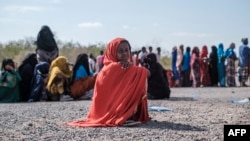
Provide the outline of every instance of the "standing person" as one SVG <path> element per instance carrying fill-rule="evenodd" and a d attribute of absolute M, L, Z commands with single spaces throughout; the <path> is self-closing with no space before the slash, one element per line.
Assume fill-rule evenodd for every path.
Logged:
<path fill-rule="evenodd" d="M 172 49 L 171 60 L 171 66 L 172 70 L 175 83 L 175 86 L 179 86 L 179 76 L 178 71 L 176 66 L 177 56 L 177 48 L 175 45 Z"/>
<path fill-rule="evenodd" d="M 20 92 L 21 100 L 27 102 L 29 98 L 29 95 L 31 90 L 30 88 L 34 73 L 34 69 L 36 64 L 37 64 L 37 60 L 36 55 L 35 53 L 29 53 L 18 68 L 18 71 L 22 79 L 19 83 Z"/>
<path fill-rule="evenodd" d="M 190 75 L 190 62 L 191 58 L 190 53 L 191 48 L 189 47 L 187 47 L 186 50 L 185 55 L 184 53 L 183 60 L 182 71 L 183 81 L 182 86 L 185 87 L 189 87 L 191 86 Z"/>
<path fill-rule="evenodd" d="M 19 75 L 18 71 L 16 71 L 17 66 L 12 59 L 8 58 L 7 58 L 2 61 L 2 67 L 0 73 L 0 103 L 18 102 L 20 101 L 19 83 L 21 79 L 20 75 Z"/>
<path fill-rule="evenodd" d="M 191 78 L 193 82 L 191 83 L 193 83 L 192 86 L 195 87 L 200 87 L 200 63 L 199 52 L 199 48 L 195 46 L 192 50 L 191 61 L 190 60 L 191 72 Z"/>
<path fill-rule="evenodd" d="M 235 62 L 237 59 L 236 55 L 234 51 L 235 47 L 235 43 L 231 43 L 228 49 L 225 51 L 225 55 L 224 55 L 226 59 L 226 81 L 228 86 L 230 87 L 234 87 L 236 86 L 235 75 L 236 70 L 235 66 Z"/>
<path fill-rule="evenodd" d="M 157 58 L 157 62 L 161 64 L 161 47 L 157 47 L 157 53 L 156 54 Z"/>
<path fill-rule="evenodd" d="M 154 47 L 150 46 L 148 47 L 149 53 L 153 53 L 153 48 Z"/>
<path fill-rule="evenodd" d="M 201 87 L 211 86 L 209 85 L 211 85 L 209 73 L 209 61 L 208 54 L 208 50 L 206 45 L 205 44 L 202 48 L 200 55 L 200 67 L 201 81 L 200 79 L 201 83 Z"/>
<path fill-rule="evenodd" d="M 95 59 L 92 53 L 90 53 L 88 58 L 89 66 L 89 70 L 94 73 L 96 72 L 96 67 L 95 63 L 96 65 Z"/>
<path fill-rule="evenodd" d="M 102 49 L 100 52 L 100 53 L 96 58 L 97 68 L 97 72 L 98 72 L 102 69 L 103 65 L 104 56 L 103 53 L 104 53 Z"/>
<path fill-rule="evenodd" d="M 145 63 L 147 63 L 147 68 L 150 72 L 150 76 L 148 79 L 148 99 L 159 99 L 170 98 L 170 91 L 171 93 L 169 86 L 168 79 L 166 75 L 166 71 L 157 61 L 156 54 L 152 53 L 150 55 L 149 53 L 145 59 Z"/>
<path fill-rule="evenodd" d="M 101 72 L 98 73 L 94 89 L 95 89 L 93 99 L 88 115 L 86 119 L 74 122 L 67 123 L 67 125 L 73 126 L 86 127 L 106 127 L 121 126 L 126 123 L 127 120 L 137 121 L 142 123 L 146 123 L 149 119 L 147 108 L 147 78 L 150 74 L 146 68 L 133 65 L 130 59 L 131 57 L 131 47 L 129 43 L 126 39 L 122 38 L 116 38 L 109 42 L 106 50 L 104 60 L 104 66 Z"/>
<path fill-rule="evenodd" d="M 213 45 L 211 48 L 212 51 L 211 52 L 209 56 L 209 62 L 210 60 L 209 67 L 209 73 L 211 80 L 211 86 L 218 86 L 218 58 L 217 47 Z"/>
<path fill-rule="evenodd" d="M 246 83 L 249 77 L 250 73 L 250 61 L 249 63 L 250 55 L 250 48 L 248 46 L 248 38 L 242 38 L 242 40 L 241 40 L 243 44 L 239 47 L 239 62 L 240 72 L 239 74 L 240 86 L 247 86 Z"/>
<path fill-rule="evenodd" d="M 48 26 L 46 25 L 44 25 L 39 32 L 37 38 L 36 44 L 37 46 L 36 51 L 38 63 L 44 61 L 50 63 L 59 55 L 59 51 L 52 32 Z"/>
<path fill-rule="evenodd" d="M 218 53 L 217 51 L 218 55 L 218 78 L 220 87 L 225 87 L 226 83 L 225 76 L 225 61 L 224 50 L 224 46 L 221 42 L 218 46 Z"/>
<path fill-rule="evenodd" d="M 183 58 L 184 46 L 181 44 L 177 50 L 177 56 L 176 67 L 178 72 L 179 80 L 178 86 L 182 86 L 183 77 L 181 71 L 182 73 Z"/>
<path fill-rule="evenodd" d="M 138 57 L 139 61 L 139 66 L 144 66 L 144 59 L 147 55 L 148 53 L 146 49 L 147 48 L 143 46 L 141 49 L 141 52 L 140 52 Z"/>

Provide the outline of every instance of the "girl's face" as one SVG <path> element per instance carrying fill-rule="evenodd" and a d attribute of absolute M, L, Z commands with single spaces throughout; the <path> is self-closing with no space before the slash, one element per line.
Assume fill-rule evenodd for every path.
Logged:
<path fill-rule="evenodd" d="M 116 56 L 118 61 L 127 62 L 130 56 L 130 52 L 129 45 L 127 42 L 123 42 L 118 46 L 117 55 Z"/>

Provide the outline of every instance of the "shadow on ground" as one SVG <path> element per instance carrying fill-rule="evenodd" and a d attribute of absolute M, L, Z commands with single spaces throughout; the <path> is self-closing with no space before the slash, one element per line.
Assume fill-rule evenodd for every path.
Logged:
<path fill-rule="evenodd" d="M 146 123 L 147 124 L 143 124 L 140 126 L 144 128 L 157 129 L 167 129 L 171 130 L 186 131 L 208 131 L 204 128 L 195 126 L 193 126 L 185 124 L 175 123 L 173 122 L 161 121 L 152 120 Z"/>

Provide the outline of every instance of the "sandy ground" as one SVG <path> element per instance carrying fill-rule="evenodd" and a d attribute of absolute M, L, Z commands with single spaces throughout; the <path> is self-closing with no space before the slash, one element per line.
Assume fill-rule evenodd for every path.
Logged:
<path fill-rule="evenodd" d="M 123 141 L 131 140 L 138 141 L 142 140 L 149 141 L 166 141 L 211 141 L 215 140 L 222 141 L 224 137 L 223 131 L 226 124 L 250 124 L 250 103 L 240 104 L 236 104 L 229 102 L 232 100 L 239 100 L 250 97 L 250 87 L 237 87 L 233 88 L 171 88 L 171 98 L 168 100 L 149 100 L 148 102 L 149 106 L 160 106 L 172 109 L 172 111 L 159 112 L 157 111 L 148 111 L 152 120 L 145 124 L 139 125 L 132 127 L 120 127 L 98 128 L 82 128 L 65 126 L 64 123 L 80 119 L 84 119 L 86 116 L 91 102 L 90 100 L 80 101 L 45 102 L 29 103 L 0 104 L 0 141 L 6 141 L 13 140 L 28 141 L 32 140 L 36 141 L 40 140 L 67 141 L 93 141 L 110 141 L 108 140 Z M 196 97 L 192 98 L 194 94 Z"/>

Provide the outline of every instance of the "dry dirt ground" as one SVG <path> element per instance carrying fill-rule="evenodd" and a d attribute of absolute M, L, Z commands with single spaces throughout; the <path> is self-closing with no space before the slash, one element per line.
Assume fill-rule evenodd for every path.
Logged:
<path fill-rule="evenodd" d="M 130 140 L 137 141 L 194 141 L 223 141 L 224 135 L 223 133 L 224 125 L 231 124 L 250 124 L 250 102 L 242 104 L 236 104 L 229 102 L 232 100 L 239 100 L 250 97 L 250 87 L 236 87 L 232 88 L 171 88 L 171 98 L 168 100 L 148 100 L 148 106 L 160 106 L 172 109 L 172 111 L 158 112 L 160 111 L 148 111 L 152 120 L 145 124 L 129 127 L 90 128 L 69 127 L 64 125 L 64 123 L 79 119 L 83 119 L 86 117 L 91 100 L 74 101 L 66 100 L 58 102 L 17 103 L 9 104 L 0 104 L 0 141 L 13 141 L 17 140 L 24 141 L 31 141 L 29 140 L 39 141 L 43 140 L 50 141 L 107 141 L 111 140 L 120 141 L 126 141 Z"/>

